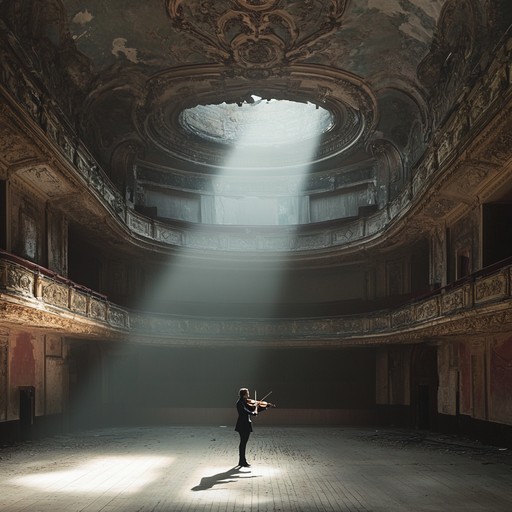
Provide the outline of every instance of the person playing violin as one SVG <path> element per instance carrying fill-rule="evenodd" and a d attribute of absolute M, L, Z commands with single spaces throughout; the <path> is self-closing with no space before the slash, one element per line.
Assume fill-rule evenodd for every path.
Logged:
<path fill-rule="evenodd" d="M 240 438 L 239 451 L 239 459 L 238 466 L 243 467 L 250 467 L 250 465 L 246 459 L 246 447 L 250 434 L 253 430 L 252 427 L 251 416 L 256 416 L 258 413 L 256 408 L 248 403 L 250 399 L 248 388 L 241 388 L 239 391 L 239 398 L 236 404 L 238 415 L 238 419 L 236 423 L 235 429 L 239 434 Z"/>

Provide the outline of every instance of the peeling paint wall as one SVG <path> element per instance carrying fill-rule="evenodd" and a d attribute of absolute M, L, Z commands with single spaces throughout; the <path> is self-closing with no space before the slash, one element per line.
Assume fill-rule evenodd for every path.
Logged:
<path fill-rule="evenodd" d="M 451 415 L 457 415 L 457 399 L 459 414 L 481 420 L 512 425 L 512 336 L 502 337 L 467 340 L 440 346 L 438 354 L 439 382 L 439 413 Z"/>
<path fill-rule="evenodd" d="M 12 182 L 10 186 L 10 215 L 7 222 L 11 241 L 11 249 L 14 254 L 46 267 L 63 276 L 67 276 L 68 222 L 64 214 L 46 206 L 44 201 L 39 199 L 22 185 Z"/>
<path fill-rule="evenodd" d="M 9 343 L 9 391 L 8 420 L 15 420 L 19 418 L 19 387 L 24 386 L 32 386 L 36 388 L 35 403 L 36 415 L 42 415 L 44 410 L 44 394 L 40 392 L 44 389 L 44 338 L 40 335 L 35 335 L 29 332 L 22 332 L 11 332 Z"/>
<path fill-rule="evenodd" d="M 65 346 L 61 337 L 49 335 L 45 337 L 45 414 L 48 415 L 63 413 L 66 405 L 67 389 L 67 368 L 65 358 Z"/>
<path fill-rule="evenodd" d="M 11 229 L 12 251 L 19 256 L 40 264 L 44 263 L 44 250 L 43 245 L 45 224 L 44 205 L 35 198 L 29 198 L 29 192 L 25 193 L 20 189 L 13 186 L 11 189 L 11 214 L 10 219 Z"/>
<path fill-rule="evenodd" d="M 490 371 L 489 380 L 490 385 L 489 392 L 489 420 L 503 423 L 512 424 L 512 336 L 502 340 L 492 340 L 490 347 L 490 354 L 489 367 Z"/>
<path fill-rule="evenodd" d="M 20 387 L 31 386 L 35 387 L 35 417 L 63 413 L 65 408 L 67 393 L 67 371 L 65 346 L 61 337 L 53 335 L 46 335 L 25 331 L 6 331 L 4 335 L 0 334 L 0 421 L 18 421 L 20 412 Z"/>
<path fill-rule="evenodd" d="M 411 401 L 411 396 L 410 389 L 411 383 L 410 379 L 411 367 L 411 346 L 405 346 L 403 347 L 385 347 L 377 349 L 376 356 L 376 404 L 381 405 L 410 405 Z"/>
<path fill-rule="evenodd" d="M 67 277 L 67 226 L 67 219 L 60 213 L 50 209 L 47 209 L 47 252 L 48 268 L 53 271 L 63 276 Z"/>
<path fill-rule="evenodd" d="M 444 414 L 455 415 L 457 410 L 458 378 L 458 348 L 457 344 L 446 344 L 438 347 L 438 368 L 439 376 L 438 399 L 438 411 Z"/>
<path fill-rule="evenodd" d="M 458 344 L 460 375 L 460 413 L 462 414 L 471 416 L 472 412 L 471 378 L 471 354 L 470 345 L 463 343 Z"/>

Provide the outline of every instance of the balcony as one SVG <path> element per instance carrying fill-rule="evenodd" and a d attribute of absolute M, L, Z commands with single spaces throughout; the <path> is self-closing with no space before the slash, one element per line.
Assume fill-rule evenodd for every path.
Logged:
<path fill-rule="evenodd" d="M 0 304 L 5 324 L 17 328 L 29 326 L 59 333 L 63 336 L 118 340 L 171 346 L 185 343 L 200 346 L 240 345 L 332 347 L 391 344 L 399 342 L 413 343 L 428 338 L 506 331 L 512 327 L 512 298 L 511 294 L 512 262 L 508 260 L 501 265 L 494 265 L 451 285 L 392 309 L 375 311 L 366 314 L 315 318 L 277 319 L 249 319 L 213 318 L 172 315 L 158 315 L 151 312 L 132 311 L 109 302 L 108 298 L 85 288 L 27 261 L 4 252 L 0 252 Z"/>

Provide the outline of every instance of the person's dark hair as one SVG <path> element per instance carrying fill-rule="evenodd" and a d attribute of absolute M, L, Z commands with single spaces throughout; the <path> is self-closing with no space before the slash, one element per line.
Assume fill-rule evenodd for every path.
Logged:
<path fill-rule="evenodd" d="M 241 397 L 247 393 L 248 395 L 249 391 L 247 388 L 240 388 L 239 392 L 239 396 Z"/>

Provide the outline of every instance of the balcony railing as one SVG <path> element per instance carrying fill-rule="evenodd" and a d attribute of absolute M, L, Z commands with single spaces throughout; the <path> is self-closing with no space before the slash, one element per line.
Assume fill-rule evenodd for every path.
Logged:
<path fill-rule="evenodd" d="M 8 323 L 26 322 L 32 310 L 38 323 L 36 327 L 45 327 L 45 314 L 48 319 L 46 328 L 55 327 L 54 316 L 74 319 L 67 327 L 66 335 L 85 335 L 124 339 L 132 338 L 144 342 L 173 343 L 179 340 L 195 340 L 205 344 L 226 340 L 236 343 L 259 341 L 282 343 L 316 342 L 337 345 L 383 343 L 393 342 L 400 338 L 413 341 L 419 336 L 438 336 L 449 334 L 477 332 L 481 329 L 500 329 L 512 323 L 511 293 L 512 263 L 508 260 L 499 269 L 495 265 L 469 277 L 458 284 L 447 287 L 393 309 L 375 311 L 362 315 L 333 316 L 321 318 L 269 319 L 249 319 L 198 317 L 179 315 L 166 315 L 129 310 L 112 303 L 104 296 L 52 273 L 34 264 L 5 252 L 0 252 L 0 293 L 1 303 Z M 9 304 L 20 306 L 29 312 L 20 318 L 9 314 Z"/>

